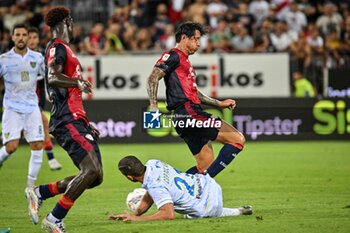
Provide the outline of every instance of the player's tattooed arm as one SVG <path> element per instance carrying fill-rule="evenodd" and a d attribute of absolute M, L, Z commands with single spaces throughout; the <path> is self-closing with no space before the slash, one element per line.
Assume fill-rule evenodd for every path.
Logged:
<path fill-rule="evenodd" d="M 202 91 L 197 90 L 198 96 L 202 103 L 213 106 L 224 108 L 234 109 L 236 105 L 236 104 L 235 100 L 230 99 L 226 99 L 222 101 L 212 98 L 208 96 L 201 92 Z"/>
<path fill-rule="evenodd" d="M 61 65 L 50 65 L 48 69 L 48 84 L 53 86 L 65 88 L 78 88 L 85 93 L 91 93 L 91 84 L 86 80 L 74 78 L 71 78 L 61 72 L 63 72 L 63 66 Z"/>
<path fill-rule="evenodd" d="M 151 109 L 157 109 L 157 100 L 158 86 L 159 80 L 163 78 L 165 76 L 165 72 L 164 72 L 160 69 L 156 67 L 154 67 L 151 74 L 150 75 L 147 80 L 147 92 L 149 97 L 150 105 Z"/>
<path fill-rule="evenodd" d="M 206 95 L 202 92 L 199 90 L 197 90 L 198 96 L 200 100 L 203 104 L 206 104 L 211 106 L 215 106 L 219 107 L 220 101 L 216 99 L 210 97 Z"/>

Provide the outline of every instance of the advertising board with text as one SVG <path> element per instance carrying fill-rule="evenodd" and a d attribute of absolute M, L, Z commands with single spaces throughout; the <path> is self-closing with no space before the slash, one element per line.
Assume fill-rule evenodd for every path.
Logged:
<path fill-rule="evenodd" d="M 350 100 L 346 99 L 298 99 L 284 98 L 274 99 L 237 99 L 237 106 L 235 110 L 211 108 L 212 107 L 204 107 L 207 111 L 233 125 L 246 136 L 247 141 L 274 140 L 307 140 L 350 139 Z M 90 121 L 101 131 L 101 142 L 113 143 L 172 142 L 181 142 L 172 124 L 167 120 L 167 116 L 173 114 L 166 111 L 165 102 L 160 101 L 159 105 L 160 115 L 159 120 L 161 123 L 160 127 L 145 128 L 145 115 L 148 111 L 148 100 L 122 100 L 114 101 L 110 100 L 106 101 L 86 101 L 85 104 Z"/>
<path fill-rule="evenodd" d="M 288 54 L 243 54 L 242 55 L 232 54 L 193 55 L 188 58 L 196 72 L 196 80 L 198 88 L 209 95 L 221 98 L 226 97 L 290 97 L 289 72 L 289 59 Z M 126 55 L 124 56 L 105 56 L 101 57 L 83 56 L 79 58 L 84 70 L 84 77 L 93 83 L 94 89 L 93 95 L 88 99 L 144 99 L 148 97 L 146 91 L 147 79 L 160 55 L 140 55 L 138 56 Z M 165 99 L 165 89 L 164 82 L 160 81 L 158 96 Z"/>

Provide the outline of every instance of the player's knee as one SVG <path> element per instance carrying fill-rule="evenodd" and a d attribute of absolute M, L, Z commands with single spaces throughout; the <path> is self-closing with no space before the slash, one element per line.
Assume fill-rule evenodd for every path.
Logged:
<path fill-rule="evenodd" d="M 87 171 L 87 176 L 93 180 L 94 186 L 100 185 L 102 183 L 103 179 L 103 174 L 102 169 L 99 165 L 99 167 L 93 166 Z"/>
<path fill-rule="evenodd" d="M 12 154 L 17 150 L 18 146 L 18 144 L 14 143 L 9 143 L 7 144 L 6 145 L 6 151 L 8 154 Z"/>
<path fill-rule="evenodd" d="M 102 169 L 98 169 L 90 172 L 92 173 L 90 174 L 93 174 L 94 180 L 88 188 L 92 188 L 100 185 L 101 183 L 102 185 L 103 179 L 103 174 Z"/>
<path fill-rule="evenodd" d="M 238 132 L 236 134 L 236 132 L 231 136 L 233 137 L 230 137 L 227 143 L 235 146 L 236 144 L 238 148 L 239 146 L 242 150 L 246 141 L 244 135 L 242 133 Z"/>
<path fill-rule="evenodd" d="M 246 141 L 246 140 L 243 134 L 239 132 L 238 134 L 239 134 L 237 143 L 243 146 L 244 146 L 244 145 Z"/>
<path fill-rule="evenodd" d="M 42 150 L 43 148 L 43 142 L 41 141 L 37 141 L 39 142 L 34 142 L 30 143 L 30 146 L 31 150 Z"/>
<path fill-rule="evenodd" d="M 102 185 L 103 180 L 103 176 L 99 176 L 89 187 L 89 188 L 93 188 L 100 185 L 101 183 Z"/>

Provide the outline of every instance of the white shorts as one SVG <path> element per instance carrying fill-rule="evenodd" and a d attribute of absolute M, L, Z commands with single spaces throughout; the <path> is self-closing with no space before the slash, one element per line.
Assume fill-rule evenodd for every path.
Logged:
<path fill-rule="evenodd" d="M 2 116 L 2 138 L 4 146 L 7 142 L 20 139 L 21 137 L 21 132 L 23 131 L 24 136 L 27 142 L 29 143 L 37 141 L 44 141 L 44 134 L 42 122 L 42 118 L 41 113 L 39 107 L 30 113 L 19 113 L 11 110 L 5 109 Z"/>

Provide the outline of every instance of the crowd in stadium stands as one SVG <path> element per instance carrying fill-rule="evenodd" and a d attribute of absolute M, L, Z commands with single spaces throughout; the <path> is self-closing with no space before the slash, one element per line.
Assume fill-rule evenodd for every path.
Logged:
<path fill-rule="evenodd" d="M 312 75 L 317 79 L 317 73 L 324 67 L 337 67 L 350 66 L 350 1 L 294 0 L 207 0 L 106 0 L 111 8 L 108 19 L 103 22 L 92 22 L 91 27 L 84 27 L 84 23 L 76 22 L 72 47 L 79 54 L 103 55 L 112 53 L 119 54 L 127 52 L 160 52 L 174 47 L 175 43 L 174 32 L 178 23 L 187 20 L 196 21 L 208 26 L 209 35 L 202 39 L 200 52 L 205 53 L 227 52 L 232 53 L 262 53 L 289 52 L 292 62 L 291 69 Z M 61 1 L 49 0 L 0 0 L 0 30 L 1 34 L 0 47 L 0 53 L 7 51 L 11 47 L 10 32 L 14 24 L 25 22 L 40 29 L 41 33 L 41 43 L 43 48 L 51 37 L 49 29 L 43 22 L 43 17 L 52 6 Z M 79 1 L 70 1 L 79 5 L 71 5 L 72 10 L 81 13 L 91 0 Z"/>

